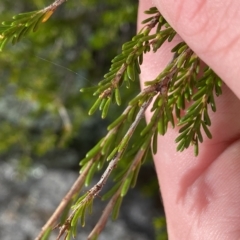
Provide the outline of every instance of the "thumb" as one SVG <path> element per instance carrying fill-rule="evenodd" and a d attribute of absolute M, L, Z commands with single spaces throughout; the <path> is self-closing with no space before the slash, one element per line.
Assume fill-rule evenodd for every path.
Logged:
<path fill-rule="evenodd" d="M 196 1 L 190 0 L 155 0 L 154 2 L 159 10 L 170 24 L 203 61 L 207 63 L 224 81 L 235 94 L 240 98 L 240 82 L 239 78 L 240 74 L 240 21 L 239 0 L 227 0 L 223 1 L 215 0 L 200 0 Z"/>

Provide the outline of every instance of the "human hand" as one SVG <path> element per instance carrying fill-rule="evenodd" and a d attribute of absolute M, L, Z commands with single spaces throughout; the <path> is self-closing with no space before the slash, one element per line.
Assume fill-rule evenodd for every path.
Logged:
<path fill-rule="evenodd" d="M 210 129 L 213 136 L 211 140 L 205 138 L 203 143 L 199 147 L 199 156 L 195 158 L 191 147 L 182 153 L 176 152 L 175 138 L 178 134 L 178 129 L 169 129 L 165 136 L 160 136 L 158 142 L 158 151 L 154 158 L 157 173 L 160 185 L 167 221 L 169 239 L 188 240 L 203 239 L 240 239 L 240 99 L 240 13 L 238 0 L 228 0 L 224 1 L 214 0 L 200 0 L 196 1 L 188 0 L 155 0 L 155 4 L 166 19 L 200 58 L 204 61 L 222 78 L 226 85 L 223 86 L 223 95 L 216 99 L 217 113 L 209 112 L 212 122 Z M 144 58 L 141 77 L 142 81 L 154 79 L 172 58 L 170 50 L 180 41 L 181 37 L 176 37 L 173 42 L 164 44 L 157 53 L 148 53 Z M 139 24 L 145 17 L 143 11 L 152 6 L 151 1 L 145 0 L 140 0 L 139 11 Z M 150 119 L 150 112 L 147 112 L 147 119 Z"/>

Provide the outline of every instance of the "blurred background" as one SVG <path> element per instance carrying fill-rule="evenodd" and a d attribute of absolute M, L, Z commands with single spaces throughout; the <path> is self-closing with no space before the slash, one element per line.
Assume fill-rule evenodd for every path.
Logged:
<path fill-rule="evenodd" d="M 0 80 L 1 84 L 0 93 L 0 239 L 13 239 L 24 240 L 33 239 L 77 177 L 79 170 L 79 162 L 101 137 L 105 135 L 107 125 L 121 114 L 129 99 L 139 91 L 138 83 L 126 90 L 121 97 L 127 102 L 120 107 L 113 106 L 107 119 L 102 120 L 99 113 L 89 117 L 87 113 L 95 100 L 91 95 L 80 93 L 80 87 L 90 87 L 98 83 L 109 69 L 111 60 L 120 52 L 122 44 L 132 38 L 136 32 L 137 0 L 82 0 L 80 1 L 68 1 L 57 9 L 53 16 L 46 23 L 42 24 L 36 33 L 32 33 L 13 46 L 9 43 L 0 54 Z M 150 157 L 148 162 L 141 171 L 137 187 L 126 196 L 123 205 L 119 220 L 110 222 L 100 239 L 146 239 L 167 239 L 159 191 L 153 164 Z M 8 20 L 18 13 L 42 9 L 54 1 L 48 0 L 27 0 L 15 1 L 1 0 L 0 5 L 0 21 Z M 96 208 L 94 217 L 89 216 L 86 229 L 82 229 L 78 239 L 86 239 L 87 234 L 94 225 L 104 205 L 100 200 L 95 202 Z"/>

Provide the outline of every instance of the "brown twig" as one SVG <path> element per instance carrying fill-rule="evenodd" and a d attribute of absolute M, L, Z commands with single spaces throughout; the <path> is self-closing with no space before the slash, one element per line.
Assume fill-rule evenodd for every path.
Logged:
<path fill-rule="evenodd" d="M 115 205 L 115 204 L 119 197 L 121 193 L 121 188 L 123 185 L 125 181 L 131 172 L 136 168 L 138 164 L 142 164 L 139 162 L 141 161 L 144 154 L 145 154 L 146 150 L 139 150 L 139 151 L 136 155 L 128 170 L 124 176 L 122 180 L 122 183 L 117 191 L 112 197 L 105 208 L 100 218 L 94 228 L 91 232 L 88 237 L 89 240 L 93 238 L 95 236 L 100 234 L 104 228 L 111 213 Z"/>
<path fill-rule="evenodd" d="M 74 196 L 76 194 L 80 191 L 81 188 L 84 183 L 85 178 L 88 172 L 91 167 L 92 163 L 92 161 L 90 161 L 87 166 L 75 182 L 74 184 L 69 191 L 62 200 L 57 208 L 47 222 L 42 228 L 41 232 L 39 234 L 35 239 L 36 240 L 41 240 L 41 239 L 46 231 L 49 229 L 51 229 L 55 226 L 58 219 L 70 201 Z"/>
<path fill-rule="evenodd" d="M 43 11 L 53 11 L 53 12 L 62 4 L 68 0 L 54 0 L 56 1 L 52 3 L 52 4 L 45 8 L 44 9 Z"/>
<path fill-rule="evenodd" d="M 89 190 L 87 195 L 78 205 L 73 211 L 68 218 L 65 223 L 60 229 L 60 232 L 57 238 L 57 240 L 58 240 L 65 234 L 68 229 L 71 222 L 76 213 L 79 209 L 80 208 L 89 202 L 97 196 L 98 196 L 103 187 L 108 179 L 111 173 L 116 167 L 118 162 L 121 158 L 125 151 L 125 147 L 120 150 L 116 154 L 110 162 L 107 168 L 104 172 L 97 184 L 96 184 Z M 128 142 L 133 134 L 140 121 L 143 117 L 146 110 L 150 104 L 153 98 L 149 98 L 146 102 L 143 103 L 134 121 L 131 125 L 122 141 L 123 142 L 124 140 L 126 147 L 128 143 Z M 126 138 L 128 139 L 126 142 Z"/>

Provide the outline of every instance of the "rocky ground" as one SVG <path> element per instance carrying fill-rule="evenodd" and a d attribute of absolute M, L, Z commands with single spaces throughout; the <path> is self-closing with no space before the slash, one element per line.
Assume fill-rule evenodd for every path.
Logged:
<path fill-rule="evenodd" d="M 29 176 L 23 180 L 19 180 L 16 176 L 16 172 L 13 164 L 2 162 L 0 165 L 0 239 L 5 240 L 33 240 L 45 222 L 58 204 L 60 200 L 66 193 L 71 185 L 77 177 L 77 173 L 70 170 L 52 169 L 48 169 L 42 165 L 33 166 L 29 172 Z M 154 206 L 153 200 L 145 197 L 135 190 L 128 195 L 123 204 L 121 213 L 118 220 L 114 222 L 110 220 L 106 228 L 99 238 L 99 240 L 154 240 L 154 231 L 152 223 L 153 218 L 162 214 Z M 93 214 L 87 220 L 87 227 L 79 229 L 78 239 L 84 240 L 98 218 L 103 208 L 103 203 L 98 199 L 94 204 Z M 56 234 L 53 234 L 50 239 L 52 240 L 56 238 Z"/>

